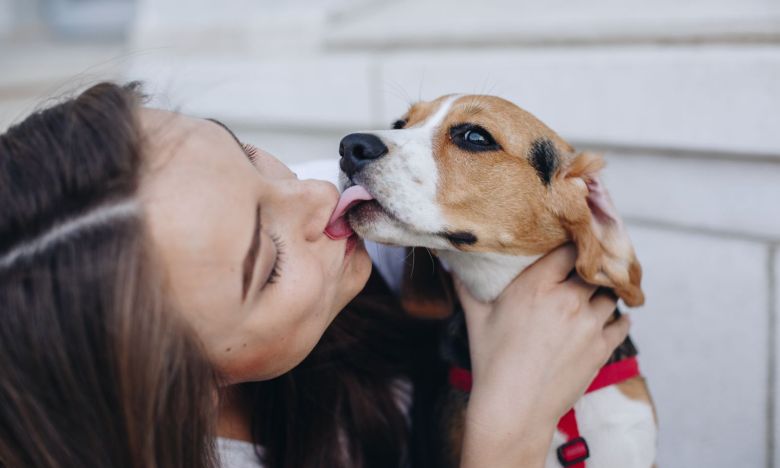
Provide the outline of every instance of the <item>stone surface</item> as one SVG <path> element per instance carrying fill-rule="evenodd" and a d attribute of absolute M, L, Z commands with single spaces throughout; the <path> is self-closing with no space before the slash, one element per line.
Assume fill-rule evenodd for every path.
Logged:
<path fill-rule="evenodd" d="M 217 5 L 211 0 L 187 0 L 187 14 L 182 14 L 182 0 L 135 0 L 137 4 L 136 22 L 132 34 L 131 43 L 134 48 L 146 49 L 163 47 L 179 49 L 180 53 L 199 55 L 207 54 L 226 55 L 240 55 L 244 57 L 301 55 L 301 53 L 316 54 L 321 50 L 323 36 L 344 15 L 362 9 L 374 0 L 295 0 L 282 2 L 271 0 L 221 0 Z"/>
<path fill-rule="evenodd" d="M 633 328 L 632 333 L 640 350 L 640 363 L 656 403 L 660 422 L 660 453 L 658 465 L 667 468 L 686 468 L 701 466 L 724 468 L 765 466 L 768 338 L 767 287 L 767 250 L 765 246 L 747 242 L 632 227 L 631 231 L 644 271 L 643 285 L 647 296 L 647 306 L 632 312 Z"/>
<path fill-rule="evenodd" d="M 774 467 L 780 467 L 780 387 L 779 383 L 780 371 L 780 249 L 778 245 L 775 245 L 773 261 L 773 292 L 772 296 L 774 304 L 774 319 L 775 325 L 774 346 L 774 380 L 773 384 L 774 400 L 773 417 L 774 427 L 772 441 L 773 445 L 772 452 L 774 459 Z"/>
<path fill-rule="evenodd" d="M 426 1 L 389 3 L 341 22 L 338 28 L 332 28 L 327 38 L 329 45 L 362 49 L 391 47 L 410 48 L 415 46 L 464 44 L 477 45 L 504 43 L 516 45 L 528 43 L 549 43 L 628 42 L 640 40 L 699 40 L 706 38 L 770 37 L 777 34 L 777 24 L 780 17 L 780 5 L 769 0 L 693 0 L 682 3 L 674 0 L 655 0 L 651 2 L 639 2 L 612 0 L 586 0 L 573 3 L 565 0 L 549 0 L 542 2 L 520 2 L 513 0 L 484 0 L 477 6 L 467 0 L 430 0 Z"/>
<path fill-rule="evenodd" d="M 5 87 L 20 88 L 13 97 L 18 97 L 19 93 L 27 94 L 31 86 L 44 97 L 77 89 L 85 84 L 105 79 L 116 78 L 132 59 L 131 55 L 124 51 L 123 45 L 109 41 L 98 43 L 71 43 L 65 42 L 57 43 L 45 41 L 29 43 L 9 40 L 0 42 L 0 92 Z"/>
<path fill-rule="evenodd" d="M 12 7 L 11 0 L 0 0 L 0 40 L 6 36 L 10 35 L 13 30 L 13 22 Z"/>
<path fill-rule="evenodd" d="M 770 283 L 774 282 L 775 338 L 780 331 L 780 253 L 774 252 L 774 275 L 770 275 L 769 247 L 780 236 L 780 175 L 774 159 L 780 160 L 780 54 L 779 3 L 774 0 L 655 0 L 648 2 L 609 0 L 518 2 L 512 0 L 384 2 L 369 0 L 312 0 L 282 3 L 266 0 L 192 1 L 183 16 L 177 0 L 141 0 L 134 46 L 0 42 L 0 128 L 50 95 L 59 95 L 105 77 L 146 78 L 158 105 L 223 120 L 243 139 L 270 150 L 287 163 L 333 156 L 342 134 L 364 128 L 386 127 L 414 100 L 452 92 L 499 94 L 520 103 L 575 143 L 629 148 L 608 153 L 607 181 L 620 211 L 635 222 L 630 229 L 644 266 L 648 306 L 633 313 L 635 337 L 641 352 L 641 362 L 658 405 L 661 428 L 660 468 L 709 466 L 719 468 L 780 466 L 780 391 L 770 385 Z M 767 450 L 767 402 L 775 401 L 774 452 Z M 448 20 L 428 21 L 446 9 Z M 0 0 L 0 36 L 3 11 L 9 0 Z M 780 359 L 774 359 L 774 376 L 780 376 Z"/>
<path fill-rule="evenodd" d="M 468 50 L 433 53 L 408 53 L 374 57 L 358 54 L 322 55 L 310 58 L 269 58 L 253 60 L 231 57 L 170 57 L 154 51 L 136 58 L 126 77 L 146 79 L 182 109 L 197 113 L 207 112 L 261 127 L 289 126 L 305 130 L 360 128 L 370 125 L 386 125 L 403 112 L 410 101 L 454 92 L 499 94 L 522 105 L 569 139 L 578 142 L 593 142 L 628 146 L 672 148 L 765 155 L 780 158 L 780 114 L 773 105 L 780 100 L 780 47 L 760 46 L 737 48 L 721 46 L 700 50 L 689 47 L 638 47 L 514 51 Z"/>
<path fill-rule="evenodd" d="M 636 155 L 622 157 L 617 153 L 608 153 L 605 181 L 620 212 L 625 216 L 685 226 L 740 233 L 776 239 L 780 240 L 780 164 L 769 162 L 747 162 L 716 160 L 689 159 L 664 156 Z"/>
<path fill-rule="evenodd" d="M 275 156 L 283 162 L 289 165 L 311 160 L 315 160 L 328 158 L 332 159 L 334 168 L 338 166 L 338 145 L 345 133 L 300 134 L 277 131 L 254 131 L 231 128 L 241 140 L 261 147 Z"/>
<path fill-rule="evenodd" d="M 35 42 L 21 42 L 17 40 L 0 41 L 0 124 L 0 130 L 5 129 L 8 125 L 25 117 L 34 110 L 54 103 L 62 97 L 71 96 L 88 86 L 104 80 L 117 80 L 128 59 L 120 44 L 109 42 L 102 44 Z"/>
<path fill-rule="evenodd" d="M 259 129 L 291 128 L 303 132 L 313 129 L 317 131 L 363 127 L 371 120 L 372 112 L 370 79 L 371 69 L 369 59 L 359 56 L 320 58 L 281 58 L 255 61 L 232 57 L 213 57 L 204 58 L 180 56 L 173 57 L 163 52 L 151 52 L 136 60 L 126 74 L 127 79 L 141 79 L 149 83 L 150 91 L 161 98 L 160 104 L 197 115 L 223 118 Z"/>
<path fill-rule="evenodd" d="M 382 62 L 379 87 L 389 90 L 381 95 L 384 120 L 390 122 L 404 111 L 408 104 L 405 100 L 420 97 L 429 99 L 448 93 L 480 93 L 501 95 L 519 104 L 536 115 L 565 137 L 577 141 L 656 147 L 727 151 L 739 153 L 766 153 L 780 157 L 780 116 L 775 103 L 780 102 L 780 46 L 714 46 L 703 48 L 685 47 L 626 46 L 613 47 L 514 49 L 473 49 L 413 52 L 393 54 Z"/>

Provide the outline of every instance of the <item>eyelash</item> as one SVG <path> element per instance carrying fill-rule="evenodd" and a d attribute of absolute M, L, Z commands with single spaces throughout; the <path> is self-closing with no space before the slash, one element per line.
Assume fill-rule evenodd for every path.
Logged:
<path fill-rule="evenodd" d="M 252 164 L 255 164 L 257 158 L 258 148 L 250 144 L 246 143 L 241 143 L 241 146 L 246 156 Z"/>
<path fill-rule="evenodd" d="M 277 281 L 280 276 L 281 271 L 280 267 L 283 262 L 284 250 L 285 244 L 278 235 L 272 234 L 270 237 L 276 248 L 277 252 L 277 256 L 271 272 L 266 283 L 267 284 L 273 284 Z"/>

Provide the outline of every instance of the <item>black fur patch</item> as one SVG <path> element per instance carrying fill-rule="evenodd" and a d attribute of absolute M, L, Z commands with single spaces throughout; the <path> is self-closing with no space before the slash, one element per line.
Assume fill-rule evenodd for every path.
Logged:
<path fill-rule="evenodd" d="M 445 232 L 443 235 L 451 242 L 456 245 L 474 245 L 477 241 L 477 237 L 473 233 L 466 231 L 460 231 L 456 232 Z"/>
<path fill-rule="evenodd" d="M 558 167 L 559 161 L 559 156 L 552 142 L 547 139 L 537 139 L 532 145 L 529 157 L 529 162 L 536 170 L 539 176 L 545 185 L 549 185 L 552 177 Z"/>

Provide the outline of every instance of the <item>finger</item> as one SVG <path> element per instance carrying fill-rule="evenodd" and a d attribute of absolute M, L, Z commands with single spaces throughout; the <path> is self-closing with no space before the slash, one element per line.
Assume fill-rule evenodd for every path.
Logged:
<path fill-rule="evenodd" d="M 610 354 L 627 338 L 630 327 L 630 319 L 627 314 L 622 316 L 605 327 L 603 331 L 603 336 L 610 351 Z"/>
<path fill-rule="evenodd" d="M 568 280 L 566 280 L 565 284 L 569 285 L 575 289 L 581 297 L 585 298 L 590 300 L 599 288 L 599 286 L 590 284 L 585 282 L 578 274 L 574 273 Z"/>
<path fill-rule="evenodd" d="M 555 249 L 538 260 L 528 268 L 527 274 L 532 275 L 551 282 L 562 282 L 566 280 L 572 270 L 574 269 L 577 255 L 577 251 L 573 244 L 565 244 Z"/>
<path fill-rule="evenodd" d="M 617 305 L 617 298 L 611 290 L 600 288 L 595 292 L 590 301 L 590 306 L 598 316 L 599 320 L 603 323 L 607 322 L 612 317 Z"/>

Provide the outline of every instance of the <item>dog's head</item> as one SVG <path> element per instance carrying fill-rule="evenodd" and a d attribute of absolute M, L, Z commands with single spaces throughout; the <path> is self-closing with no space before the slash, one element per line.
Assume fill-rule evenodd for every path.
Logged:
<path fill-rule="evenodd" d="M 489 96 L 445 96 L 433 101 L 417 103 L 390 130 L 355 133 L 343 138 L 340 148 L 343 189 L 356 185 L 364 186 L 374 200 L 358 204 L 349 211 L 348 220 L 354 230 L 363 237 L 384 243 L 471 252 L 495 252 L 527 256 L 543 254 L 568 241 L 573 241 L 578 248 L 577 271 L 586 281 L 612 288 L 629 306 L 640 305 L 644 300 L 640 286 L 641 270 L 628 236 L 598 175 L 604 163 L 600 156 L 588 153 L 578 153 L 553 131 L 529 113 L 501 98 Z"/>

